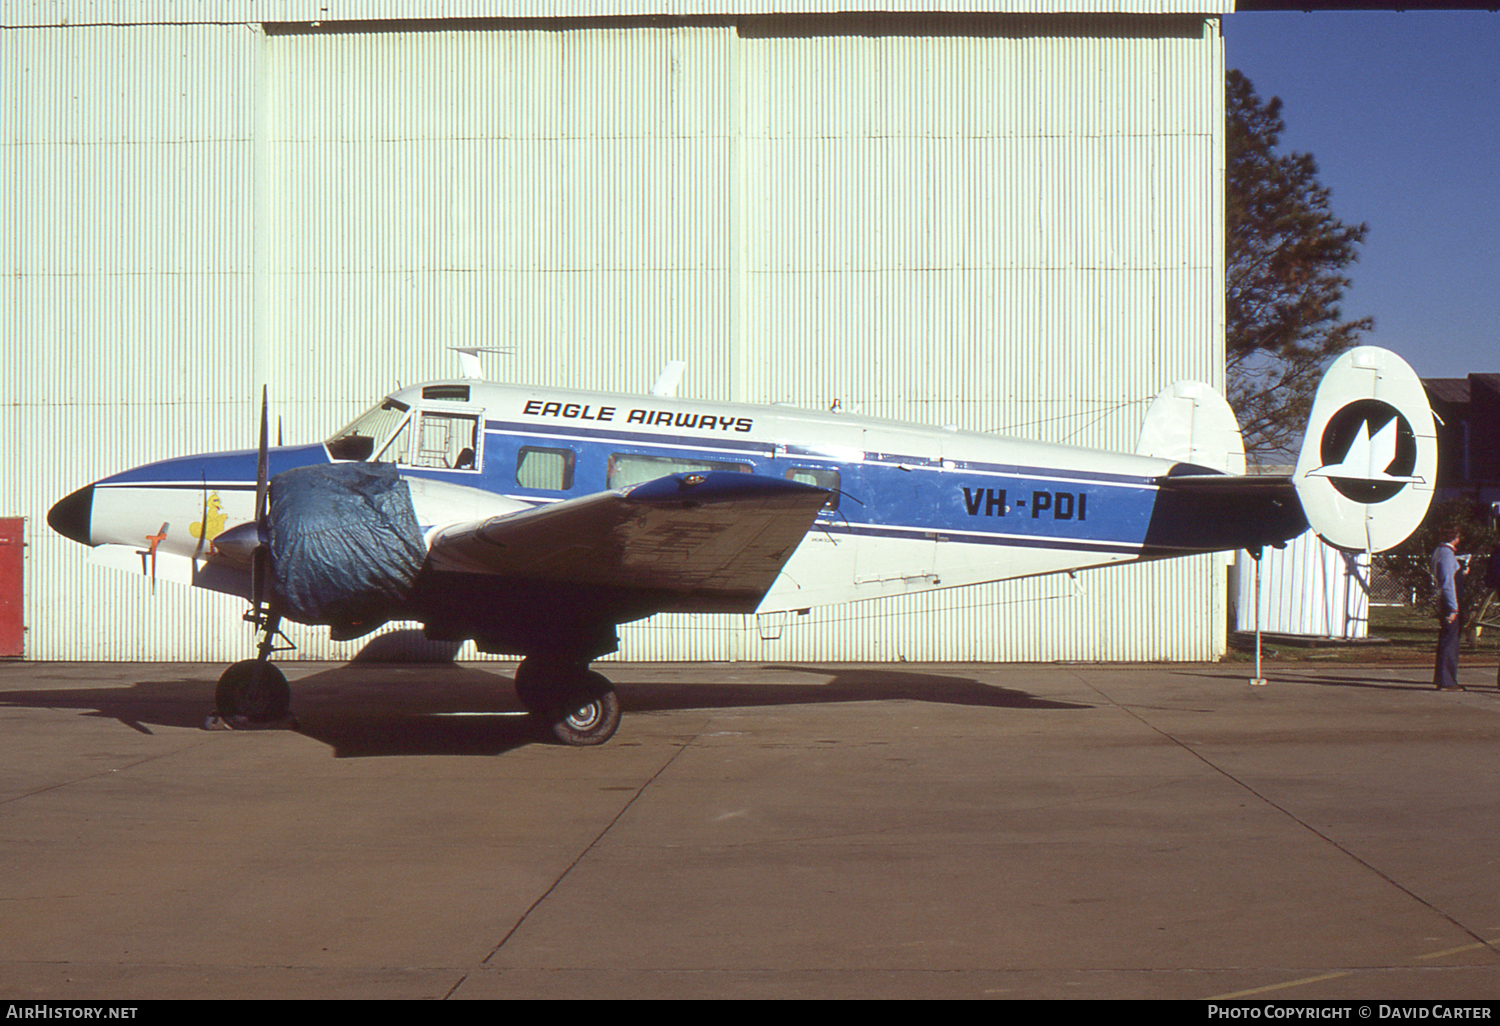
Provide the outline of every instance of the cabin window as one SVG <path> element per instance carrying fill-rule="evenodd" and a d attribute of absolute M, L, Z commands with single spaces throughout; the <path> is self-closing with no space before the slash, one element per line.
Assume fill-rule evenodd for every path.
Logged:
<path fill-rule="evenodd" d="M 413 466 L 437 469 L 477 470 L 478 417 L 474 415 L 423 410 L 417 425 L 410 462 Z"/>
<path fill-rule="evenodd" d="M 732 462 L 698 460 L 672 457 L 615 453 L 609 457 L 606 486 L 611 489 L 622 488 L 662 478 L 671 474 L 700 471 L 719 471 L 743 473 L 750 473 L 752 468 L 748 464 Z"/>
<path fill-rule="evenodd" d="M 362 415 L 325 442 L 331 457 L 336 460 L 366 461 L 378 450 L 384 454 L 384 450 L 399 451 L 386 444 L 403 424 L 409 411 L 409 406 L 395 399 L 387 399 Z"/>
<path fill-rule="evenodd" d="M 575 455 L 573 451 L 561 448 L 523 447 L 517 452 L 516 481 L 518 486 L 530 489 L 567 490 L 572 488 L 574 475 Z"/>
<path fill-rule="evenodd" d="M 823 507 L 824 510 L 837 510 L 840 493 L 840 476 L 838 471 L 824 468 L 794 467 L 786 472 L 785 476 L 788 480 L 830 490 L 830 494 Z"/>

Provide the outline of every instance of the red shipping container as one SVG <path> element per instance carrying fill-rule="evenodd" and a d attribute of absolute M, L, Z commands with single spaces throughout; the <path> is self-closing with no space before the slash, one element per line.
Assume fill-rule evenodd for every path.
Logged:
<path fill-rule="evenodd" d="M 23 590 L 24 518 L 0 518 L 0 657 L 17 657 L 24 655 Z"/>

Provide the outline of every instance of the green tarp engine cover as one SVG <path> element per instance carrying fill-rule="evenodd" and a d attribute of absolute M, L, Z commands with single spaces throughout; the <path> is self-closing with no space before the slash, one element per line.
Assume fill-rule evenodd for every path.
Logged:
<path fill-rule="evenodd" d="M 340 463 L 291 469 L 273 477 L 269 515 L 269 538 L 274 591 L 282 614 L 296 621 L 311 624 L 348 625 L 389 616 L 407 599 L 426 555 L 407 485 L 391 464 Z"/>

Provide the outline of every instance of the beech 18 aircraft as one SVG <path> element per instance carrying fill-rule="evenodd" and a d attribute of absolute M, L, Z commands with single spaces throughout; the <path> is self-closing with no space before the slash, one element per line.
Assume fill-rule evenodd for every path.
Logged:
<path fill-rule="evenodd" d="M 399 389 L 321 444 L 269 447 L 263 394 L 259 448 L 163 460 L 100 479 L 59 500 L 47 517 L 56 532 L 91 547 L 99 563 L 244 597 L 259 639 L 256 656 L 228 667 L 216 690 L 219 715 L 264 722 L 286 717 L 291 692 L 271 658 L 282 620 L 327 625 L 336 639 L 355 639 L 392 620 L 419 621 L 430 639 L 474 642 L 481 651 L 522 656 L 514 683 L 520 702 L 564 744 L 602 744 L 618 727 L 619 704 L 612 685 L 588 664 L 617 648 L 616 626 L 660 612 L 767 613 L 1172 556 L 1277 545 L 1312 527 L 1329 543 L 1347 550 L 1381 551 L 1403 541 L 1427 512 L 1437 467 L 1433 418 L 1416 373 L 1388 350 L 1362 346 L 1336 360 L 1319 386 L 1299 461 L 1291 477 L 1246 475 L 1240 431 L 1226 402 L 1206 384 L 1180 381 L 1150 405 L 1136 453 L 1117 453 L 827 412 L 676 399 L 670 384 L 644 396 L 493 384 L 473 376 Z"/>

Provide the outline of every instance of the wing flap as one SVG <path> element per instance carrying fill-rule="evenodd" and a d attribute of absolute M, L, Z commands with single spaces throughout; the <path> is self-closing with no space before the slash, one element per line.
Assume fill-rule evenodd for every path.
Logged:
<path fill-rule="evenodd" d="M 783 479 L 726 472 L 674 474 L 624 490 L 593 495 L 485 520 L 439 528 L 427 539 L 433 568 L 599 588 L 647 590 L 663 594 L 662 610 L 752 612 L 812 524 L 827 497 L 827 490 Z"/>

